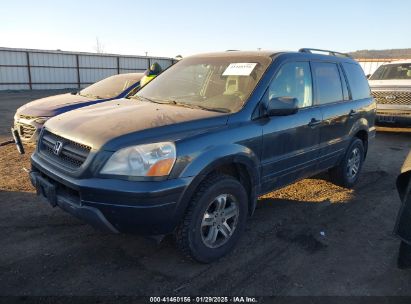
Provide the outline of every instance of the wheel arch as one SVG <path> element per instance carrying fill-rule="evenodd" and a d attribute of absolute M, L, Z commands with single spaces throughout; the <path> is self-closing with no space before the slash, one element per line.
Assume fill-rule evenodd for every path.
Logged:
<path fill-rule="evenodd" d="M 227 145 L 205 151 L 192 160 L 180 174 L 181 177 L 194 177 L 189 186 L 182 195 L 178 212 L 183 215 L 188 205 L 191 198 L 200 184 L 211 175 L 219 173 L 232 176 L 239 180 L 244 186 L 248 192 L 249 204 L 249 214 L 252 215 L 255 209 L 260 181 L 259 166 L 259 159 L 252 150 L 246 147 L 238 145 Z"/>
<path fill-rule="evenodd" d="M 360 118 L 362 119 L 357 120 L 352 127 L 349 133 L 350 138 L 358 138 L 362 140 L 364 147 L 364 157 L 366 157 L 368 150 L 369 134 L 369 130 L 368 121 L 364 118 Z"/>

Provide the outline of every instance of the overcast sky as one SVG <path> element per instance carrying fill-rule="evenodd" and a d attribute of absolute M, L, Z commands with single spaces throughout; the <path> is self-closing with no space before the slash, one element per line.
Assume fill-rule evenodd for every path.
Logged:
<path fill-rule="evenodd" d="M 336 1 L 306 0 L 268 1 L 250 0 L 246 1 L 222 0 L 180 1 L 152 0 L 138 1 L 134 0 L 98 1 L 74 0 L 64 1 L 18 0 L 1 1 L 0 36 L 0 47 L 12 47 L 95 52 L 96 36 L 101 41 L 105 52 L 110 53 L 140 55 L 173 56 L 180 54 L 184 56 L 196 53 L 231 49 L 252 50 L 259 48 L 276 50 L 281 49 L 295 50 L 302 47 L 311 47 L 331 49 L 341 51 L 351 51 L 361 49 L 410 48 L 411 27 L 409 23 L 411 14 L 411 0 L 354 0 Z"/>

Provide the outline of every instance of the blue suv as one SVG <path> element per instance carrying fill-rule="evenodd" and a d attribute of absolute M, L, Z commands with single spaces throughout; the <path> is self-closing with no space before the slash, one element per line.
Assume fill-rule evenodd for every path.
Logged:
<path fill-rule="evenodd" d="M 159 236 L 173 233 L 178 246 L 184 254 L 200 262 L 207 263 L 222 257 L 232 249 L 244 231 L 247 218 L 253 214 L 259 196 L 322 171 L 329 171 L 332 181 L 345 187 L 352 187 L 357 181 L 367 153 L 369 140 L 375 136 L 376 105 L 371 95 L 367 80 L 359 64 L 345 54 L 329 51 L 318 55 L 313 49 L 302 49 L 298 52 L 236 51 L 205 54 L 184 58 L 145 86 L 129 99 L 112 101 L 69 112 L 49 120 L 43 129 L 35 152 L 32 156 L 31 180 L 40 195 L 46 197 L 52 206 L 56 206 L 106 231 L 136 233 Z"/>

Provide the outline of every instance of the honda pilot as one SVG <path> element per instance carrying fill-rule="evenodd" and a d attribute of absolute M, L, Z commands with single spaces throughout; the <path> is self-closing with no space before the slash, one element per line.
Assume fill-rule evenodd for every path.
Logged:
<path fill-rule="evenodd" d="M 358 63 L 342 53 L 327 51 L 321 54 L 311 49 L 302 49 L 298 52 L 232 51 L 206 54 L 187 57 L 168 69 L 130 98 L 111 101 L 65 113 L 47 121 L 41 133 L 36 150 L 32 156 L 31 180 L 40 195 L 46 197 L 48 202 L 105 231 L 135 233 L 155 236 L 174 235 L 178 246 L 185 255 L 203 263 L 211 262 L 229 253 L 244 232 L 247 218 L 253 214 L 259 196 L 323 171 L 329 171 L 332 180 L 341 186 L 352 187 L 358 180 L 368 149 L 369 140 L 374 137 L 376 108 L 366 77 Z"/>

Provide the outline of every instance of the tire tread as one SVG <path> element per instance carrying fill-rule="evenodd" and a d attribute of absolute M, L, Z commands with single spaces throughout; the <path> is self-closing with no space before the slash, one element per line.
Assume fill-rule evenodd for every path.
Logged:
<path fill-rule="evenodd" d="M 348 188 L 352 188 L 355 183 L 358 179 L 358 176 L 354 184 L 350 184 L 347 180 L 345 175 L 345 171 L 346 169 L 345 164 L 348 152 L 349 154 L 350 152 L 352 147 L 356 142 L 361 143 L 362 150 L 363 154 L 362 157 L 360 171 L 363 164 L 364 158 L 364 145 L 361 139 L 355 137 L 350 144 L 343 159 L 342 160 L 339 165 L 329 170 L 330 181 L 334 184 L 343 187 Z"/>
<path fill-rule="evenodd" d="M 199 186 L 198 189 L 190 201 L 189 205 L 183 220 L 177 228 L 174 235 L 176 241 L 177 247 L 185 257 L 191 260 L 196 260 L 193 256 L 190 249 L 189 239 L 189 235 L 190 223 L 192 222 L 193 218 L 194 209 L 197 203 L 208 189 L 213 185 L 228 178 L 238 181 L 231 176 L 217 173 L 215 173 L 206 178 Z"/>

